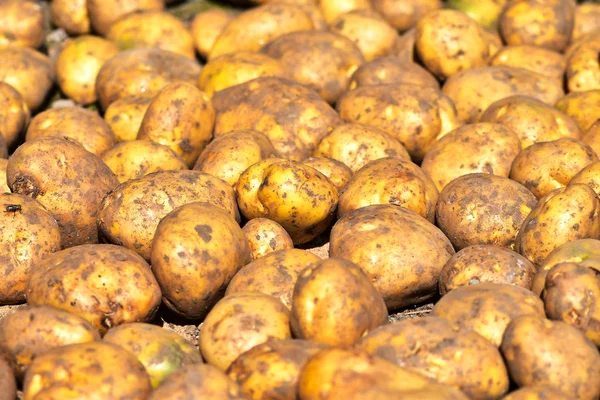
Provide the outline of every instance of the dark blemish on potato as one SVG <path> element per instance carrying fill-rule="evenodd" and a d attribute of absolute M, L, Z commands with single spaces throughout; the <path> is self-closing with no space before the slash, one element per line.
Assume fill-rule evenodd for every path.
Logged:
<path fill-rule="evenodd" d="M 203 224 L 199 224 L 201 225 L 196 225 L 194 229 L 195 229 L 197 233 L 202 239 L 205 243 L 209 243 L 212 239 L 212 234 L 213 230 L 212 229 L 209 225 Z"/>

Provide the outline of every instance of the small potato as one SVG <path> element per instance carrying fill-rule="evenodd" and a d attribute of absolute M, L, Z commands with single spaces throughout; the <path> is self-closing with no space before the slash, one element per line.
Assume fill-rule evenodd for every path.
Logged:
<path fill-rule="evenodd" d="M 404 320 L 383 326 L 370 332 L 358 342 L 357 347 L 373 355 L 394 363 L 403 368 L 422 374 L 439 382 L 457 387 L 472 399 L 491 399 L 498 398 L 508 390 L 509 386 L 508 374 L 501 355 L 497 348 L 475 332 L 468 330 L 461 331 L 444 319 L 436 317 L 426 317 Z"/>
<path fill-rule="evenodd" d="M 197 14 L 194 18 L 191 24 L 191 32 L 195 47 L 201 57 L 206 59 L 216 40 L 229 22 L 234 17 L 232 13 L 221 8 L 211 8 Z"/>
<path fill-rule="evenodd" d="M 87 0 L 87 8 L 90 20 L 94 31 L 103 36 L 108 33 L 111 26 L 120 18 L 132 12 L 140 10 L 162 10 L 164 7 L 164 0 Z"/>
<path fill-rule="evenodd" d="M 30 367 L 24 381 L 23 390 L 24 399 L 65 399 L 86 398 L 93 394 L 99 395 L 99 389 L 102 397 L 114 399 L 143 400 L 147 398 L 151 391 L 150 381 L 141 363 L 131 354 L 112 344 L 98 341 L 89 343 L 76 344 L 55 348 L 36 358 Z"/>
<path fill-rule="evenodd" d="M 437 205 L 436 214 L 437 224 L 449 239 L 457 250 L 473 245 L 488 244 L 514 249 L 517 235 L 527 217 L 536 205 L 537 201 L 534 195 L 522 185 L 507 178 L 488 174 L 477 173 L 462 176 L 452 181 L 441 191 Z"/>
<path fill-rule="evenodd" d="M 300 163 L 279 158 L 269 158 L 253 165 L 244 171 L 235 186 L 236 193 L 239 207 L 244 216 L 249 219 L 262 217 L 271 219 L 283 226 L 289 234 L 295 244 L 307 243 L 325 231 L 334 219 L 338 200 L 337 189 L 327 177 L 315 169 Z"/>
<path fill-rule="evenodd" d="M 438 198 L 438 191 L 433 181 L 415 164 L 410 161 L 394 158 L 384 158 L 371 162 L 356 172 L 340 196 L 337 213 L 339 218 L 354 210 L 374 204 L 394 204 L 411 210 L 432 223 L 435 219 L 435 209 Z"/>
<path fill-rule="evenodd" d="M 566 57 L 561 53 L 544 48 L 530 45 L 515 45 L 511 46 L 506 46 L 500 49 L 490 61 L 489 65 L 496 66 L 502 65 L 517 68 L 521 68 L 547 76 L 558 80 L 562 82 L 565 72 L 567 64 Z"/>
<path fill-rule="evenodd" d="M 439 89 L 439 83 L 432 74 L 414 62 L 408 62 L 396 57 L 385 57 L 368 62 L 359 67 L 353 75 L 348 89 L 352 90 L 362 86 L 397 83 L 406 84 L 410 84 L 435 89 Z"/>
<path fill-rule="evenodd" d="M 439 275 L 444 265 L 455 252 L 451 244 L 438 228 L 412 211 L 393 205 L 373 205 L 350 212 L 337 221 L 332 229 L 330 238 L 330 256 L 343 258 L 353 262 L 364 270 L 382 295 L 389 310 L 421 303 L 432 298 L 436 294 Z"/>
<path fill-rule="evenodd" d="M 586 41 L 571 53 L 567 63 L 566 73 L 567 85 L 570 92 L 583 92 L 591 90 L 600 89 L 600 68 L 597 61 L 600 53 L 600 39 Z"/>
<path fill-rule="evenodd" d="M 0 193 L 11 193 L 11 191 L 7 183 L 6 168 L 7 170 L 8 160 L 6 159 L 0 159 Z"/>
<path fill-rule="evenodd" d="M 500 123 L 515 132 L 519 138 L 523 149 L 539 142 L 548 142 L 565 137 L 576 139 L 581 138 L 581 131 L 577 123 L 570 117 L 552 106 L 532 97 L 516 95 L 504 98 L 491 104 L 479 118 L 480 122 Z"/>
<path fill-rule="evenodd" d="M 51 19 L 53 24 L 60 28 L 61 28 L 71 35 L 88 34 L 91 30 L 91 24 L 88 13 L 87 0 L 53 0 L 50 4 Z"/>
<path fill-rule="evenodd" d="M 192 202 L 175 209 L 160 220 L 152 242 L 151 262 L 153 271 L 162 291 L 164 303 L 171 309 L 186 318 L 193 319 L 202 319 L 212 307 L 221 297 L 230 280 L 246 263 L 249 258 L 249 246 L 245 235 L 234 218 L 228 212 L 217 206 L 206 202 Z"/>
<path fill-rule="evenodd" d="M 405 31 L 411 28 L 428 13 L 434 10 L 441 8 L 443 4 L 441 0 L 373 0 L 373 7 L 393 26 L 400 31 Z"/>
<path fill-rule="evenodd" d="M 280 301 L 273 297 L 265 294 L 254 292 L 239 292 L 225 297 L 214 306 L 205 319 L 200 330 L 200 348 L 204 357 L 207 362 L 223 371 L 225 371 L 238 356 L 256 346 L 273 339 L 290 339 L 291 335 L 289 324 L 290 312 Z"/>
<path fill-rule="evenodd" d="M 570 93 L 556 102 L 556 107 L 577 122 L 581 130 L 585 133 L 600 117 L 600 90 L 589 90 L 591 91 Z"/>
<path fill-rule="evenodd" d="M 149 140 L 167 146 L 187 162 L 189 168 L 193 167 L 205 146 L 210 142 L 215 121 L 215 111 L 207 95 L 199 90 L 194 86 L 183 82 L 169 84 L 156 95 L 150 103 L 142 121 L 138 134 L 137 139 Z"/>
<path fill-rule="evenodd" d="M 574 25 L 571 37 L 571 43 L 600 28 L 600 5 L 596 3 L 583 3 L 577 5 L 574 18 Z"/>
<path fill-rule="evenodd" d="M 16 381 L 11 368 L 8 362 L 1 358 L 0 359 L 0 400 L 14 400 L 17 396 L 17 386 Z"/>
<path fill-rule="evenodd" d="M 99 157 L 107 150 L 114 146 L 116 142 L 116 138 L 114 134 L 101 116 L 94 112 L 81 107 L 63 107 L 59 108 L 51 108 L 43 112 L 36 115 L 31 121 L 26 134 L 26 140 L 29 141 L 43 137 L 52 137 L 67 138 L 79 143 L 83 148 Z"/>
<path fill-rule="evenodd" d="M 462 286 L 447 293 L 434 307 L 432 315 L 443 318 L 461 329 L 472 329 L 495 345 L 500 346 L 506 327 L 511 320 L 523 315 L 531 315 L 536 317 L 545 318 L 544 307 L 542 300 L 527 289 L 513 285 L 490 283 L 482 283 L 475 285 Z"/>
<path fill-rule="evenodd" d="M 495 102 L 510 96 L 520 95 L 533 97 L 547 104 L 552 105 L 564 95 L 562 84 L 555 79 L 521 68 L 516 68 L 505 66 L 486 66 L 472 69 L 455 74 L 446 81 L 442 89 L 443 93 L 454 102 L 459 118 L 465 122 L 470 123 L 478 121 L 482 113 Z"/>
<path fill-rule="evenodd" d="M 252 261 L 254 261 L 276 251 L 280 250 L 293 249 L 293 242 L 290 236 L 281 225 L 276 222 L 266 218 L 256 218 L 247 222 L 242 229 L 247 237 L 250 250 L 250 256 Z M 229 284 L 228 289 L 232 286 Z"/>
<path fill-rule="evenodd" d="M 16 309 L 4 317 L 0 323 L 0 346 L 10 352 L 16 363 L 15 374 L 18 379 L 22 380 L 28 368 L 35 358 L 42 355 L 52 349 L 76 343 L 86 343 L 100 340 L 100 335 L 96 328 L 84 318 L 57 308 L 46 306 L 30 306 Z"/>
<path fill-rule="evenodd" d="M 8 84 L 0 81 L 0 135 L 2 135 L 8 147 L 14 148 L 18 141 L 22 132 L 26 129 L 30 118 L 30 112 L 21 95 L 18 91 Z"/>
<path fill-rule="evenodd" d="M 573 240 L 587 238 L 598 238 L 600 234 L 600 201 L 593 190 L 589 186 L 581 184 L 573 184 L 563 188 L 556 189 L 540 199 L 537 205 L 532 210 L 523 223 L 515 244 L 515 250 L 537 265 L 541 264 L 544 260 L 556 247 Z"/>
<path fill-rule="evenodd" d="M 118 142 L 135 140 L 136 139 L 144 116 L 153 97 L 154 96 L 144 96 L 141 93 L 140 96 L 127 96 L 113 102 L 107 107 L 104 118 L 114 133 Z"/>
<path fill-rule="evenodd" d="M 447 134 L 435 142 L 426 154 L 421 165 L 422 170 L 432 179 L 439 191 L 456 178 L 472 173 L 487 173 L 508 178 L 512 163 L 521 150 L 521 142 L 514 132 L 501 124 L 485 123 L 477 123 L 463 126 Z M 456 154 L 461 154 L 458 160 Z"/>
<path fill-rule="evenodd" d="M 439 289 L 442 296 L 459 287 L 483 283 L 510 284 L 528 289 L 531 288 L 536 271 L 536 267 L 528 260 L 517 253 L 505 248 L 489 245 L 475 245 L 464 248 L 451 257 L 442 270 L 439 281 Z"/>
<path fill-rule="evenodd" d="M 504 40 L 509 45 L 528 44 L 543 47 L 560 52 L 566 48 L 570 40 L 574 22 L 576 3 L 571 0 L 518 0 L 509 2 L 499 19 L 499 27 Z"/>
<path fill-rule="evenodd" d="M 352 171 L 343 163 L 332 158 L 320 157 L 311 157 L 303 161 L 303 164 L 311 167 L 322 173 L 324 175 L 333 183 L 336 188 L 340 191 L 345 187 L 352 177 Z"/>
<path fill-rule="evenodd" d="M 598 195 L 600 195 L 600 161 L 597 161 L 590 164 L 584 168 L 579 172 L 570 180 L 569 184 L 583 184 L 587 185 Z"/>
<path fill-rule="evenodd" d="M 367 0 L 318 0 L 317 2 L 320 6 L 320 8 L 325 19 L 329 23 L 330 23 L 342 15 L 355 10 L 370 9 L 372 4 Z"/>
<path fill-rule="evenodd" d="M 511 321 L 506 330 L 502 343 L 501 349 L 512 379 L 520 386 L 539 385 L 549 385 L 565 393 L 566 398 L 587 399 L 597 399 L 600 395 L 600 382 L 593 377 L 600 375 L 600 354 L 595 346 L 577 329 L 563 322 L 546 320 L 541 316 L 522 316 Z"/>
<path fill-rule="evenodd" d="M 109 330 L 102 340 L 120 347 L 132 354 L 143 364 L 149 377 L 153 388 L 157 387 L 160 383 L 186 365 L 202 363 L 202 358 L 198 350 L 190 343 L 178 334 L 155 325 L 134 322 L 118 326 Z"/>
<path fill-rule="evenodd" d="M 45 22 L 44 12 L 41 5 L 37 2 L 32 0 L 3 0 L 0 4 L 0 14 L 2 17 L 0 20 L 0 49 L 11 47 L 22 47 L 37 48 L 42 45 L 45 37 Z"/>
<path fill-rule="evenodd" d="M 596 154 L 600 153 L 600 121 L 596 121 L 587 131 L 581 138 L 581 141 L 589 146 L 593 149 Z"/>
<path fill-rule="evenodd" d="M 462 12 L 448 9 L 442 9 L 427 14 L 416 23 L 416 36 L 415 49 L 420 59 L 428 70 L 443 80 L 459 72 L 486 65 L 489 57 L 489 46 L 487 38 L 483 34 L 483 29 L 479 24 Z"/>
<path fill-rule="evenodd" d="M 549 385 L 540 385 L 536 384 L 535 386 L 527 386 L 512 392 L 503 398 L 503 400 L 562 400 L 568 397 L 563 393 L 560 389 L 553 387 Z"/>
<path fill-rule="evenodd" d="M 123 246 L 138 253 L 148 261 L 151 256 L 152 240 L 160 220 L 176 208 L 188 203 L 199 201 L 209 202 L 223 209 L 238 221 L 240 217 L 235 200 L 235 195 L 232 188 L 225 182 L 213 176 L 197 171 L 161 171 L 121 184 L 104 198 L 98 209 L 98 228 L 107 241 Z"/>

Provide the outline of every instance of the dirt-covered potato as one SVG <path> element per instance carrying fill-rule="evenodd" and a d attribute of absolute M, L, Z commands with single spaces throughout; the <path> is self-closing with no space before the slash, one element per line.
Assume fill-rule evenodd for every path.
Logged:
<path fill-rule="evenodd" d="M 15 378 L 9 362 L 0 357 L 0 400 L 14 400 L 17 396 L 17 386 Z"/>
<path fill-rule="evenodd" d="M 118 185 L 118 179 L 101 160 L 74 141 L 56 137 L 44 137 L 28 141 L 17 149 L 10 158 L 7 169 L 7 182 L 12 191 L 31 197 L 39 201 L 57 220 L 61 235 L 61 247 L 66 248 L 82 244 L 98 242 L 98 230 L 96 226 L 96 218 L 101 200 L 107 193 Z"/>
<path fill-rule="evenodd" d="M 63 29 L 71 35 L 86 34 L 91 31 L 91 24 L 88 13 L 87 0 L 52 0 L 50 4 L 51 21 L 56 26 Z"/>
<path fill-rule="evenodd" d="M 442 9 L 427 14 L 416 23 L 416 36 L 415 49 L 417 54 L 427 69 L 443 80 L 461 71 L 486 65 L 489 57 L 489 46 L 487 38 L 483 34 L 483 28 L 475 21 L 462 12 L 448 9 Z"/>
<path fill-rule="evenodd" d="M 214 133 L 216 137 L 238 130 L 251 129 L 262 132 L 269 138 L 279 156 L 299 161 L 309 157 L 322 138 L 328 134 L 338 125 L 342 123 L 340 116 L 314 91 L 298 83 L 281 78 L 263 77 L 221 91 L 213 97 L 212 103 L 217 112 Z"/>
<path fill-rule="evenodd" d="M 574 22 L 571 38 L 571 43 L 600 28 L 600 4 L 590 2 L 586 3 L 578 4 L 575 11 Z"/>
<path fill-rule="evenodd" d="M 227 88 L 233 86 L 261 77 L 281 77 L 285 78 L 288 74 L 282 62 L 262 53 L 246 51 L 240 51 L 240 52 L 225 54 L 212 59 L 204 66 L 200 75 L 199 86 L 210 98 L 217 92 Z"/>
<path fill-rule="evenodd" d="M 0 135 L 2 135 L 8 147 L 13 148 L 19 140 L 21 134 L 26 128 L 30 118 L 30 112 L 20 93 L 7 83 L 0 82 Z"/>
<path fill-rule="evenodd" d="M 598 195 L 600 195 L 600 160 L 590 164 L 584 168 L 579 172 L 570 180 L 569 184 L 585 184 L 589 186 Z"/>
<path fill-rule="evenodd" d="M 512 320 L 506 329 L 501 348 L 511 377 L 519 386 L 540 385 L 549 385 L 556 388 L 565 393 L 568 398 L 575 398 L 585 400 L 597 399 L 600 395 L 600 381 L 594 378 L 600 374 L 600 354 L 597 348 L 577 329 L 563 322 L 557 321 L 550 321 L 538 316 L 524 316 Z"/>
<path fill-rule="evenodd" d="M 577 139 L 581 138 L 581 131 L 577 123 L 570 117 L 552 106 L 532 97 L 516 95 L 504 98 L 491 104 L 478 120 L 482 122 L 500 123 L 515 132 L 519 138 L 523 149 L 539 142 L 548 142 L 565 137 Z"/>
<path fill-rule="evenodd" d="M 376 127 L 397 138 L 405 147 L 415 162 L 420 162 L 431 145 L 440 137 L 460 126 L 462 122 L 458 119 L 454 105 L 450 99 L 435 89 L 421 87 L 409 84 L 387 84 L 383 85 L 364 86 L 348 92 L 338 101 L 337 108 L 344 121 L 360 123 Z"/>
<path fill-rule="evenodd" d="M 101 35 L 106 35 L 113 24 L 122 17 L 134 11 L 147 10 L 162 10 L 164 7 L 164 0 L 87 0 L 87 7 L 88 13 L 93 29 Z"/>
<path fill-rule="evenodd" d="M 356 44 L 344 36 L 332 32 L 320 31 L 303 31 L 286 34 L 269 42 L 261 51 L 266 54 L 280 61 L 290 78 L 313 89 L 324 99 L 330 103 L 335 103 L 346 90 L 353 74 L 364 62 L 363 56 Z"/>
<path fill-rule="evenodd" d="M 585 132 L 600 118 L 600 90 L 589 90 L 591 91 L 570 93 L 556 102 L 556 107 L 576 121 L 582 131 Z"/>
<path fill-rule="evenodd" d="M 311 167 L 322 173 L 324 175 L 333 183 L 336 188 L 340 191 L 345 187 L 352 177 L 352 170 L 342 162 L 329 157 L 311 157 L 304 160 L 303 164 Z"/>
<path fill-rule="evenodd" d="M 233 18 L 233 14 L 227 10 L 215 7 L 199 13 L 194 18 L 190 27 L 192 36 L 196 50 L 202 57 L 206 59 L 216 40 L 229 22 Z"/>
<path fill-rule="evenodd" d="M 527 289 L 510 284 L 480 283 L 481 284 L 463 286 L 448 292 L 434 307 L 432 315 L 443 318 L 462 329 L 471 329 L 487 339 L 496 346 L 500 346 L 505 329 L 509 322 L 518 316 L 529 315 L 545 318 L 544 305 L 540 298 Z"/>
<path fill-rule="evenodd" d="M 521 151 L 521 145 L 519 137 L 509 128 L 497 123 L 478 123 L 466 125 L 447 134 L 435 142 L 426 154 L 421 165 L 422 169 L 433 181 L 440 191 L 453 180 L 461 176 L 473 173 L 486 173 L 504 177 L 508 177 L 511 170 L 511 166 L 513 161 Z M 458 160 L 456 154 L 460 154 Z"/>
<path fill-rule="evenodd" d="M 12 356 L 15 361 L 15 374 L 19 380 L 22 380 L 29 366 L 35 358 L 54 348 L 65 346 L 71 344 L 92 342 L 100 339 L 100 335 L 97 329 L 93 327 L 91 323 L 79 316 L 53 307 L 45 306 L 30 306 L 16 309 L 6 315 L 0 322 L 0 347 L 7 350 Z"/>
<path fill-rule="evenodd" d="M 439 89 L 439 83 L 431 73 L 416 63 L 403 60 L 397 57 L 384 57 L 366 63 L 359 67 L 353 75 L 348 88 L 351 90 L 361 86 L 396 83 L 402 83 L 409 84 L 436 89 Z"/>
<path fill-rule="evenodd" d="M 423 317 L 425 318 L 408 319 L 383 326 L 369 333 L 358 342 L 357 347 L 367 352 L 371 355 L 383 358 L 401 367 L 424 375 L 442 383 L 454 386 L 460 389 L 472 399 L 491 399 L 498 398 L 508 390 L 509 386 L 508 374 L 501 355 L 497 348 L 483 337 L 472 331 L 466 330 L 462 331 L 444 319 L 436 317 Z"/>
<path fill-rule="evenodd" d="M 128 96 L 150 96 L 158 94 L 163 88 L 172 83 L 188 83 L 196 87 L 200 75 L 201 67 L 197 62 L 184 56 L 160 49 L 152 48 L 139 48 L 122 52 L 114 56 L 105 62 L 97 75 L 96 84 L 96 90 L 100 104 L 104 110 L 115 101 Z"/>
<path fill-rule="evenodd" d="M 438 191 L 434 183 L 428 175 L 415 164 L 410 161 L 397 158 L 383 158 L 369 163 L 354 174 L 340 196 L 337 213 L 340 217 L 354 210 L 374 204 L 394 204 L 411 210 L 432 223 L 435 219 L 435 209 L 438 198 Z"/>
<path fill-rule="evenodd" d="M 290 325 L 290 311 L 286 306 L 274 297 L 256 292 L 240 292 L 226 296 L 213 307 L 205 319 L 200 330 L 200 349 L 206 361 L 220 369 L 225 371 L 238 356 L 256 346 L 273 339 L 291 339 Z"/>
<path fill-rule="evenodd" d="M 591 90 L 600 89 L 600 68 L 597 61 L 600 53 L 600 39 L 585 41 L 575 49 L 570 55 L 567 64 L 566 73 L 567 85 L 570 92 L 583 92 Z"/>
<path fill-rule="evenodd" d="M 114 146 L 116 142 L 116 137 L 104 119 L 95 112 L 81 107 L 61 107 L 59 108 L 51 108 L 43 112 L 36 115 L 31 121 L 27 130 L 26 139 L 28 141 L 43 137 L 50 137 L 67 138 L 79 143 L 83 148 L 99 157 L 107 150 Z"/>
<path fill-rule="evenodd" d="M 514 249 L 517 235 L 526 218 L 537 203 L 535 196 L 526 188 L 520 184 L 507 178 L 488 174 L 477 173 L 462 176 L 452 181 L 441 191 L 437 205 L 436 214 L 437 224 L 450 240 L 457 250 L 473 245 L 488 244 Z"/>
<path fill-rule="evenodd" d="M 501 65 L 518 68 L 526 69 L 561 81 L 562 82 L 567 63 L 566 57 L 561 53 L 544 48 L 530 45 L 514 45 L 512 46 L 506 46 L 499 50 L 496 54 L 490 61 L 490 65 L 494 66 Z"/>
<path fill-rule="evenodd" d="M 233 189 L 227 183 L 213 176 L 197 171 L 161 171 L 146 176 L 142 178 L 126 182 L 118 186 L 102 200 L 98 212 L 98 227 L 106 240 L 135 251 L 146 259 L 150 260 L 152 240 L 160 220 L 176 208 L 188 203 L 199 201 L 209 202 L 225 210 L 238 221 L 239 215 Z"/>
<path fill-rule="evenodd" d="M 517 0 L 509 2 L 500 17 L 499 22 L 499 27 L 504 40 L 509 45 L 529 44 L 546 48 L 560 52 L 566 48 L 570 40 L 573 29 L 576 5 L 575 1 L 569 0 L 549 0 L 545 1 L 535 0 Z"/>
<path fill-rule="evenodd" d="M 440 275 L 439 284 L 440 294 L 443 296 L 450 291 L 463 286 L 484 283 L 510 284 L 530 289 L 536 272 L 536 267 L 528 260 L 519 254 L 506 248 L 490 245 L 473 245 L 459 251 L 448 260 Z"/>
<path fill-rule="evenodd" d="M 441 0 L 372 0 L 373 6 L 392 26 L 401 31 L 405 31 L 411 28 L 425 15 L 434 10 L 441 8 L 443 4 Z"/>
<path fill-rule="evenodd" d="M 588 238 L 598 238 L 600 234 L 600 201 L 593 190 L 589 186 L 582 184 L 573 184 L 563 188 L 556 189 L 540 199 L 538 203 L 532 210 L 523 223 L 515 244 L 515 250 L 536 264 L 540 265 L 555 248 L 572 240 Z"/>
<path fill-rule="evenodd" d="M 104 116 L 105 120 L 115 135 L 118 142 L 134 140 L 136 139 L 144 116 L 153 97 L 152 95 L 148 96 L 144 96 L 140 92 L 140 96 L 127 96 L 113 102 L 107 107 Z"/>
<path fill-rule="evenodd" d="M 24 399 L 61 399 L 88 398 L 93 395 L 114 399 L 145 400 L 151 391 L 151 384 L 143 365 L 131 354 L 112 344 L 97 341 L 89 343 L 75 344 L 53 349 L 36 358 L 27 372 L 23 386 Z"/>
<path fill-rule="evenodd" d="M 563 400 L 567 397 L 564 392 L 560 391 L 560 389 L 549 385 L 541 385 L 535 384 L 535 386 L 526 386 L 520 389 L 513 391 L 503 398 L 503 400 Z"/>
<path fill-rule="evenodd" d="M 2 17 L 0 20 L 0 49 L 11 47 L 22 47 L 37 48 L 41 46 L 45 37 L 45 20 L 43 8 L 38 2 L 31 0 L 3 0 L 0 4 L 0 14 Z"/>
<path fill-rule="evenodd" d="M 7 183 L 6 168 L 7 170 L 8 160 L 6 159 L 0 159 L 0 193 L 10 193 L 11 191 Z"/>
<path fill-rule="evenodd" d="M 420 303 L 432 298 L 436 294 L 439 275 L 444 265 L 454 253 L 451 243 L 440 230 L 423 218 L 411 211 L 395 205 L 373 205 L 350 212 L 340 219 L 332 228 L 330 243 L 330 256 L 343 258 L 353 262 L 364 270 L 382 295 L 389 310 Z"/>
<path fill-rule="evenodd" d="M 0 81 L 10 85 L 19 92 L 30 110 L 35 111 L 42 105 L 54 82 L 55 74 L 54 67 L 48 56 L 34 50 L 27 48 L 8 48 L 0 51 L 0 59 L 3 61 L 0 64 Z"/>
<path fill-rule="evenodd" d="M 315 169 L 298 162 L 277 158 L 269 158 L 255 164 L 244 171 L 235 186 L 239 208 L 244 216 L 249 219 L 262 217 L 271 219 L 283 226 L 289 234 L 295 244 L 307 243 L 325 231 L 333 221 L 338 200 L 338 192 L 333 183 L 324 175 Z"/>
<path fill-rule="evenodd" d="M 215 111 L 207 95 L 191 84 L 181 82 L 168 85 L 155 96 L 149 104 L 138 133 L 137 139 L 148 140 L 167 146 L 187 162 L 189 168 L 193 167 L 203 149 L 211 141 L 215 118 Z"/>
<path fill-rule="evenodd" d="M 251 260 L 254 261 L 276 251 L 280 250 L 293 249 L 294 247 L 292 239 L 282 226 L 275 221 L 265 218 L 256 218 L 247 222 L 242 229 L 248 240 Z M 237 275 L 242 276 L 239 272 Z"/>
<path fill-rule="evenodd" d="M 454 102 L 459 118 L 468 123 L 477 121 L 486 109 L 495 102 L 510 96 L 518 95 L 531 96 L 547 104 L 552 105 L 564 95 L 562 84 L 555 79 L 525 69 L 505 66 L 487 66 L 472 69 L 455 74 L 448 79 L 441 90 Z"/>

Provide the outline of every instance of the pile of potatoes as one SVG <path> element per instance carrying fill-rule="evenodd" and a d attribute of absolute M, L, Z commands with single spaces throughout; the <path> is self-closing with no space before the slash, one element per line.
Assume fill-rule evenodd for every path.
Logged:
<path fill-rule="evenodd" d="M 72 399 L 141 400 L 216 399 L 329 400 L 600 399 L 600 4 L 568 0 L 225 0 L 221 3 L 201 0 L 0 0 L 0 323 L 0 400 L 63 400 Z M 176 325 L 197 327 L 194 338 L 168 328 Z"/>

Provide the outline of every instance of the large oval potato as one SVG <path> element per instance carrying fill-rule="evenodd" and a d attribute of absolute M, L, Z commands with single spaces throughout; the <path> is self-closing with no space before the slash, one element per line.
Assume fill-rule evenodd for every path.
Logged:
<path fill-rule="evenodd" d="M 152 94 L 147 96 L 140 92 L 140 96 L 127 96 L 113 102 L 107 107 L 104 116 L 105 120 L 115 135 L 118 142 L 136 140 L 143 118 L 154 95 Z"/>
<path fill-rule="evenodd" d="M 164 8 L 164 0 L 87 0 L 87 9 L 91 24 L 94 30 L 101 35 L 107 35 L 111 25 L 120 18 L 132 12 L 140 10 L 160 10 Z"/>
<path fill-rule="evenodd" d="M 511 46 L 506 46 L 500 49 L 488 64 L 495 66 L 501 65 L 518 68 L 521 68 L 547 76 L 558 80 L 562 82 L 567 65 L 566 57 L 561 53 L 544 48 L 530 45 L 515 45 Z"/>
<path fill-rule="evenodd" d="M 247 236 L 250 252 L 251 261 L 254 261 L 276 251 L 280 250 L 293 249 L 294 247 L 292 239 L 282 226 L 275 221 L 265 218 L 256 218 L 247 222 L 242 229 Z M 231 283 L 227 288 L 231 287 Z"/>
<path fill-rule="evenodd" d="M 40 4 L 32 0 L 5 0 L 0 3 L 0 14 L 2 17 L 0 20 L 0 48 L 17 47 L 21 47 L 38 48 L 43 44 L 45 36 L 45 26 L 46 22 L 43 8 Z"/>
<path fill-rule="evenodd" d="M 415 62 L 404 60 L 398 57 L 384 57 L 366 63 L 359 67 L 353 75 L 348 88 L 351 90 L 361 86 L 397 83 L 411 84 L 435 89 L 439 89 L 440 85 L 436 78 L 428 71 Z"/>
<path fill-rule="evenodd" d="M 53 0 L 50 4 L 51 19 L 53 24 L 63 29 L 71 35 L 84 34 L 91 32 L 91 24 L 88 13 L 87 0 Z"/>
<path fill-rule="evenodd" d="M 29 109 L 20 93 L 7 83 L 0 82 L 0 135 L 2 135 L 7 146 L 12 149 L 14 148 L 20 138 L 21 133 L 25 130 L 29 122 L 30 117 L 30 113 Z"/>

